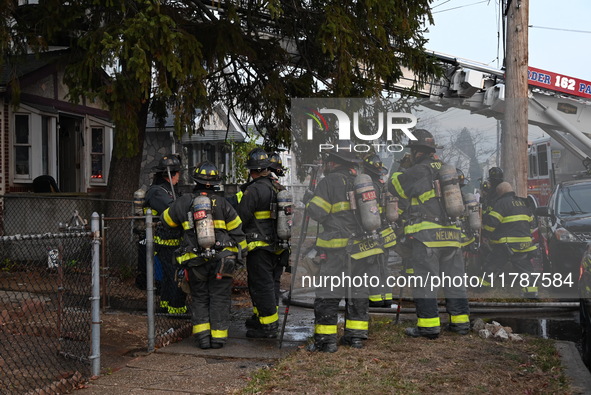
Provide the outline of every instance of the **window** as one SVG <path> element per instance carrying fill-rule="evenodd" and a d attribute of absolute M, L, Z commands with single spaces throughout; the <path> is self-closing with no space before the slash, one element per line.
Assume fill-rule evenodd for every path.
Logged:
<path fill-rule="evenodd" d="M 105 150 L 104 137 L 105 139 L 104 129 L 99 127 L 92 127 L 91 138 L 92 143 L 91 150 L 91 180 L 96 182 L 97 181 L 101 182 L 104 181 L 104 177 L 105 157 Z"/>
<path fill-rule="evenodd" d="M 558 198 L 559 214 L 575 215 L 580 214 L 586 214 L 591 213 L 591 200 L 588 198 L 591 193 L 591 184 L 584 184 L 582 185 L 576 185 L 563 188 Z"/>
<path fill-rule="evenodd" d="M 15 172 L 15 176 L 21 178 L 30 178 L 31 168 L 31 147 L 30 124 L 30 117 L 26 114 L 15 114 L 15 138 L 14 142 Z"/>
<path fill-rule="evenodd" d="M 539 172 L 537 173 L 541 176 L 546 176 L 549 174 L 548 171 L 548 156 L 547 145 L 545 144 L 540 144 L 538 147 L 538 166 Z"/>

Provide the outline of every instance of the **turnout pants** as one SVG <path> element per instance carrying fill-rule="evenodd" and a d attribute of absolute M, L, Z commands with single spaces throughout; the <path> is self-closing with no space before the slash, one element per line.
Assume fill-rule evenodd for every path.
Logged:
<path fill-rule="evenodd" d="M 319 277 L 328 280 L 323 286 L 317 288 L 314 304 L 315 325 L 314 338 L 317 345 L 337 342 L 337 328 L 339 303 L 345 296 L 345 323 L 344 338 L 349 339 L 353 338 L 368 339 L 369 304 L 367 284 L 360 283 L 358 279 L 363 279 L 368 263 L 368 258 L 357 260 L 350 259 L 345 248 L 326 251 L 326 260 L 321 262 Z M 337 278 L 341 280 L 339 286 L 335 288 Z"/>
<path fill-rule="evenodd" d="M 446 310 L 449 315 L 449 328 L 454 331 L 469 329 L 469 310 L 466 289 L 463 283 L 463 277 L 465 272 L 461 249 L 456 247 L 445 247 L 431 248 L 416 240 L 412 241 L 412 261 L 414 269 L 414 274 L 417 278 L 416 285 L 413 289 L 413 295 L 416 307 L 417 320 L 417 326 L 421 335 L 434 335 L 440 333 L 440 320 L 438 311 L 437 296 L 438 290 L 437 281 L 441 280 L 442 287 L 446 301 Z M 457 280 L 454 285 L 453 279 Z M 462 279 L 461 284 L 458 279 Z"/>
<path fill-rule="evenodd" d="M 280 263 L 280 256 L 271 251 L 259 248 L 256 248 L 248 253 L 246 261 L 248 285 L 254 312 L 262 325 L 277 325 L 278 321 L 278 309 L 280 293 L 280 279 L 283 272 L 283 267 Z"/>
<path fill-rule="evenodd" d="M 188 266 L 191 295 L 192 331 L 193 335 L 199 339 L 211 336 L 211 341 L 215 343 L 225 343 L 228 336 L 228 329 L 230 322 L 231 296 L 232 277 L 215 278 L 218 270 L 219 261 L 209 260 L 205 261 L 201 260 L 191 260 Z"/>
<path fill-rule="evenodd" d="M 392 289 L 387 287 L 387 279 L 388 275 L 387 264 L 388 250 L 385 253 L 368 257 L 369 264 L 366 271 L 368 278 L 372 280 L 368 285 L 370 307 L 390 307 L 393 301 Z"/>
<path fill-rule="evenodd" d="M 157 255 L 160 261 L 162 269 L 161 295 L 160 300 L 160 307 L 167 309 L 168 314 L 183 314 L 187 312 L 186 303 L 186 297 L 183 291 L 178 286 L 175 280 L 175 273 L 178 267 L 174 262 L 174 252 L 178 247 L 172 246 L 156 245 Z"/>
<path fill-rule="evenodd" d="M 533 273 L 533 266 L 531 261 L 529 252 L 517 252 L 509 253 L 509 248 L 503 244 L 498 245 L 493 245 L 490 253 L 487 257 L 483 266 L 484 276 L 484 280 L 488 279 L 490 274 L 497 276 L 503 272 L 508 263 L 511 263 L 513 270 L 517 273 Z M 524 293 L 531 293 L 539 291 L 537 287 L 526 287 L 520 289 Z"/>

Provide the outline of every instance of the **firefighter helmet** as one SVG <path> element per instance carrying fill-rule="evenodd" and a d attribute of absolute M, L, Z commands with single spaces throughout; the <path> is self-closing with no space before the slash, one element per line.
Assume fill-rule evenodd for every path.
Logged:
<path fill-rule="evenodd" d="M 493 167 L 489 169 L 488 175 L 488 179 L 492 182 L 497 181 L 497 184 L 503 181 L 504 179 L 504 175 L 503 170 L 499 167 Z"/>
<path fill-rule="evenodd" d="M 459 186 L 462 187 L 466 186 L 467 184 L 465 177 L 465 176 L 462 170 L 458 168 L 456 168 L 457 175 L 458 181 Z"/>
<path fill-rule="evenodd" d="M 260 148 L 253 148 L 248 154 L 248 158 L 246 164 L 246 168 L 250 170 L 266 169 L 266 168 L 270 167 L 271 162 L 270 161 L 268 155 L 264 149 Z"/>
<path fill-rule="evenodd" d="M 418 129 L 414 131 L 413 130 L 413 134 L 416 138 L 416 140 L 409 140 L 407 147 L 412 149 L 415 148 L 426 148 L 434 153 L 438 147 L 436 146 L 434 137 L 430 132 L 424 129 Z"/>
<path fill-rule="evenodd" d="M 381 158 L 377 154 L 374 153 L 367 155 L 364 159 L 363 165 L 365 170 L 373 174 L 378 175 L 383 175 L 387 174 L 387 169 L 383 165 Z"/>
<path fill-rule="evenodd" d="M 282 177 L 285 173 L 284 174 L 285 169 L 282 165 L 282 161 L 280 156 L 279 153 L 275 152 L 269 152 L 268 155 L 270 163 L 270 167 L 273 172 L 278 176 Z"/>
<path fill-rule="evenodd" d="M 362 160 L 358 158 L 354 150 L 354 144 L 349 140 L 338 140 L 331 150 L 327 151 L 328 156 L 327 161 L 333 161 L 341 163 L 357 164 L 362 162 Z"/>
<path fill-rule="evenodd" d="M 208 161 L 203 161 L 198 164 L 193 172 L 193 180 L 197 183 L 203 184 L 216 185 L 220 184 L 221 180 L 221 176 L 219 171 L 217 167 L 212 163 Z"/>
<path fill-rule="evenodd" d="M 153 167 L 153 171 L 157 173 L 162 172 L 170 171 L 171 172 L 179 172 L 181 169 L 181 162 L 177 155 L 167 154 L 162 157 L 159 162 L 158 166 Z"/>

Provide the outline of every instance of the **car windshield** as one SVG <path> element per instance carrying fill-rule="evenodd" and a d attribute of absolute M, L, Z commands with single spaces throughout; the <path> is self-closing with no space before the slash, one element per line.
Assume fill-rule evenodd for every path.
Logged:
<path fill-rule="evenodd" d="M 578 215 L 591 213 L 591 183 L 576 185 L 562 188 L 558 196 L 557 206 L 559 209 L 559 214 L 566 215 Z"/>

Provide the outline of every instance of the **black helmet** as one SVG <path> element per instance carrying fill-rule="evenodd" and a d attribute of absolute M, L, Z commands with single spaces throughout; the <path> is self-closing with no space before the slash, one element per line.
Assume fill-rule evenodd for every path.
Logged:
<path fill-rule="evenodd" d="M 192 175 L 193 179 L 196 183 L 205 184 L 216 185 L 220 184 L 221 180 L 221 176 L 219 171 L 217 167 L 212 163 L 208 161 L 203 161 L 198 164 L 194 170 Z"/>
<path fill-rule="evenodd" d="M 458 168 L 456 168 L 458 183 L 460 187 L 463 187 L 467 185 L 466 181 L 465 176 L 462 170 Z"/>
<path fill-rule="evenodd" d="M 435 141 L 433 135 L 429 131 L 422 129 L 418 129 L 411 132 L 418 140 L 409 140 L 407 147 L 411 148 L 420 148 L 420 147 L 429 149 L 430 151 L 435 152 L 438 147 L 436 146 Z"/>
<path fill-rule="evenodd" d="M 171 172 L 179 172 L 181 169 L 181 163 L 179 159 L 176 155 L 169 154 L 163 156 L 159 162 L 158 166 L 153 167 L 153 171 L 157 173 L 162 172 L 170 171 Z"/>
<path fill-rule="evenodd" d="M 327 151 L 328 157 L 328 161 L 333 161 L 341 163 L 345 162 L 346 163 L 355 164 L 363 162 L 358 157 L 354 150 L 354 144 L 349 140 L 338 140 L 331 150 Z"/>
<path fill-rule="evenodd" d="M 504 179 L 504 174 L 502 169 L 498 167 L 493 167 L 489 169 L 488 175 L 488 179 L 492 182 L 496 181 L 497 184 L 503 181 Z"/>
<path fill-rule="evenodd" d="M 379 175 L 383 175 L 387 174 L 387 169 L 383 165 L 381 158 L 376 154 L 368 154 L 364 159 L 364 169 L 374 174 Z"/>
<path fill-rule="evenodd" d="M 253 148 L 248 154 L 248 158 L 246 164 L 246 168 L 252 170 L 261 169 L 265 169 L 270 167 L 271 163 L 267 154 L 266 151 L 261 148 Z"/>
<path fill-rule="evenodd" d="M 282 161 L 280 156 L 279 153 L 275 152 L 269 152 L 268 155 L 270 163 L 270 167 L 271 169 L 276 175 L 281 177 L 285 174 L 284 172 L 285 168 L 282 165 Z"/>

